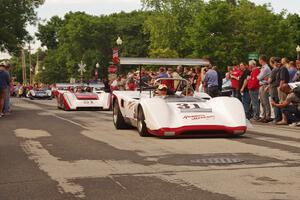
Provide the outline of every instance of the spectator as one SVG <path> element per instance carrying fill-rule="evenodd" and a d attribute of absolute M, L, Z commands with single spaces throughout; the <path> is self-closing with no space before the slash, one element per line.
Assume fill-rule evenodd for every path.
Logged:
<path fill-rule="evenodd" d="M 120 77 L 118 77 L 114 80 L 113 80 L 110 86 L 110 89 L 111 91 L 118 90 L 118 80 L 120 80 Z"/>
<path fill-rule="evenodd" d="M 3 111 L 4 115 L 9 115 L 11 111 L 10 104 L 11 89 L 13 86 L 12 79 L 10 79 L 9 85 L 7 89 L 7 92 L 6 97 L 4 103 Z M 9 63 L 8 62 L 5 66 L 5 68 L 8 74 L 9 74 L 10 68 L 11 67 Z"/>
<path fill-rule="evenodd" d="M 256 66 L 256 62 L 255 60 L 251 60 L 250 62 L 249 60 L 249 66 L 251 70 L 251 73 L 249 78 L 248 79 L 247 87 L 248 87 L 252 106 L 253 108 L 253 118 L 256 122 L 257 121 L 261 118 L 258 116 L 260 116 L 259 97 L 259 81 L 257 78 L 260 72 L 260 69 Z"/>
<path fill-rule="evenodd" d="M 219 95 L 221 93 L 222 89 L 222 85 L 223 81 L 222 76 L 217 66 L 214 66 L 213 69 L 214 70 L 217 72 L 218 76 L 218 85 Z"/>
<path fill-rule="evenodd" d="M 3 110 L 5 101 L 7 95 L 7 91 L 9 86 L 9 75 L 6 69 L 5 70 L 5 65 L 4 63 L 0 63 L 0 118 L 4 116 Z"/>
<path fill-rule="evenodd" d="M 168 78 L 168 73 L 167 75 L 166 68 L 164 67 L 160 67 L 158 76 L 155 77 L 155 79 L 162 78 Z"/>
<path fill-rule="evenodd" d="M 194 85 L 195 83 L 195 89 L 193 90 L 198 91 L 199 91 L 201 83 L 202 83 L 202 70 L 200 66 L 196 66 L 198 67 L 195 67 L 195 76 L 193 82 Z"/>
<path fill-rule="evenodd" d="M 201 68 L 197 66 L 197 67 L 194 68 L 195 72 L 194 74 L 193 72 L 192 82 L 191 80 L 192 86 L 192 88 L 195 90 L 197 90 L 198 79 L 201 79 Z"/>
<path fill-rule="evenodd" d="M 299 82 L 300 80 L 300 60 L 297 60 L 296 63 L 297 71 L 295 75 L 296 76 L 294 76 L 292 81 L 295 82 Z"/>
<path fill-rule="evenodd" d="M 190 80 L 192 74 L 189 67 L 184 67 L 183 71 L 184 69 L 182 77 L 183 78 L 187 80 Z"/>
<path fill-rule="evenodd" d="M 281 121 L 275 124 L 280 125 L 285 125 L 293 123 L 298 123 L 300 119 L 300 87 L 297 87 L 293 92 L 288 84 L 284 84 L 281 90 L 287 94 L 287 98 L 283 102 L 279 103 L 272 102 L 272 105 L 279 108 L 282 108 L 283 115 L 282 116 L 282 121 Z"/>
<path fill-rule="evenodd" d="M 240 69 L 242 73 L 242 75 L 239 80 L 240 91 L 243 105 L 245 112 L 246 118 L 249 119 L 252 117 L 250 110 L 251 99 L 250 96 L 249 91 L 247 86 L 248 82 L 248 78 L 251 76 L 251 72 L 249 71 L 248 66 L 245 66 L 244 63 L 241 63 L 240 65 Z"/>
<path fill-rule="evenodd" d="M 105 92 L 111 92 L 111 88 L 110 87 L 108 78 L 104 77 L 103 80 L 104 88 Z"/>
<path fill-rule="evenodd" d="M 228 72 L 225 74 L 225 78 L 223 78 L 222 82 L 222 86 L 223 90 L 225 88 L 231 88 L 231 82 L 230 73 Z"/>
<path fill-rule="evenodd" d="M 182 78 L 182 75 L 181 77 L 182 73 L 182 69 L 183 71 L 182 66 L 177 66 L 176 71 L 175 70 L 172 74 L 172 77 L 178 79 Z M 174 84 L 174 88 L 177 88 L 179 83 L 181 82 L 178 80 L 176 81 L 175 79 Z"/>
<path fill-rule="evenodd" d="M 273 68 L 269 79 L 268 81 L 270 94 L 272 101 L 276 103 L 279 103 L 278 91 L 277 88 L 279 85 L 278 81 L 276 81 L 276 78 L 278 75 L 281 63 L 280 58 L 277 58 L 274 57 L 270 58 L 270 66 Z M 274 120 L 275 123 L 281 121 L 281 109 L 277 107 L 273 106 L 274 110 L 275 119 Z"/>
<path fill-rule="evenodd" d="M 239 90 L 239 81 L 238 81 L 241 75 L 241 72 L 239 66 L 234 66 L 232 71 L 231 72 L 231 77 L 232 89 L 232 93 L 233 97 L 235 97 L 241 100 L 241 96 Z"/>
<path fill-rule="evenodd" d="M 297 73 L 297 69 L 295 63 L 296 62 L 290 61 L 288 65 L 288 70 L 290 78 L 290 82 L 293 82 L 293 79 L 296 73 Z"/>
<path fill-rule="evenodd" d="M 205 75 L 204 82 L 205 86 L 207 89 L 207 93 L 213 98 L 219 96 L 218 75 L 216 71 L 212 69 L 212 66 L 210 66 L 209 65 L 208 70 Z"/>
<path fill-rule="evenodd" d="M 270 76 L 271 72 L 271 70 L 267 63 L 267 59 L 265 55 L 263 55 L 259 57 L 259 62 L 261 66 L 262 66 L 259 74 L 257 78 L 258 78 L 260 87 L 259 90 L 259 94 L 260 100 L 262 107 L 262 116 L 263 116 L 260 122 L 267 123 L 271 121 L 272 121 L 271 116 L 271 108 L 269 99 L 268 84 L 268 80 Z"/>
<path fill-rule="evenodd" d="M 166 86 L 167 84 L 168 89 L 172 90 L 173 92 L 175 90 L 174 85 L 174 80 L 169 80 L 165 81 Z M 169 67 L 167 71 L 168 78 L 173 78 L 172 74 L 173 74 L 174 71 L 172 67 Z"/>
<path fill-rule="evenodd" d="M 150 82 L 150 78 L 151 79 L 147 72 L 146 72 L 144 68 L 142 68 L 141 71 L 141 81 L 140 79 L 141 83 L 141 87 L 148 87 Z"/>
<path fill-rule="evenodd" d="M 232 95 L 231 84 L 230 74 L 228 71 L 225 75 L 225 77 L 222 81 L 222 90 L 221 95 L 224 96 L 230 96 Z"/>
<path fill-rule="evenodd" d="M 278 80 L 279 84 L 278 89 L 278 94 L 280 102 L 286 101 L 285 100 L 287 96 L 286 93 L 282 92 L 281 89 L 282 88 L 284 84 L 286 84 L 290 82 L 290 76 L 288 70 L 288 66 L 289 60 L 286 58 L 282 58 L 281 60 L 281 64 L 282 64 L 279 71 L 279 75 Z"/>
<path fill-rule="evenodd" d="M 117 82 L 117 84 L 118 90 L 123 91 L 126 89 L 126 75 L 121 75 L 123 76 L 119 76 Z"/>
<path fill-rule="evenodd" d="M 134 91 L 136 88 L 136 84 L 135 80 L 133 76 L 130 76 L 127 80 L 126 86 L 127 85 L 126 89 L 132 91 Z"/>

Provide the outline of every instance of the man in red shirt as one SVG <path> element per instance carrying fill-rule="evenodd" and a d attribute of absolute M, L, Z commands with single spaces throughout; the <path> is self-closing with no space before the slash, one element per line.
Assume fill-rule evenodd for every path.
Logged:
<path fill-rule="evenodd" d="M 241 77 L 242 73 L 239 66 L 235 66 L 231 72 L 230 74 L 231 80 L 232 93 L 233 97 L 235 97 L 241 100 L 241 95 L 239 89 L 239 78 Z"/>
<path fill-rule="evenodd" d="M 257 67 L 256 62 L 255 60 L 251 60 L 250 62 L 249 60 L 249 67 L 251 71 L 251 74 L 249 78 L 248 79 L 247 88 L 248 86 L 251 102 L 253 109 L 253 119 L 257 121 L 259 120 L 260 113 L 259 96 L 259 87 L 260 89 L 259 81 L 257 78 L 260 72 L 260 69 Z"/>

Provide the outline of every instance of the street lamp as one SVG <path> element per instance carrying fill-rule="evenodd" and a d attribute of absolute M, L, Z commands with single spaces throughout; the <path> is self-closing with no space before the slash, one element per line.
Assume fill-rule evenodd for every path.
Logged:
<path fill-rule="evenodd" d="M 297 60 L 299 60 L 300 54 L 300 47 L 299 44 L 296 48 L 297 56 Z"/>
<path fill-rule="evenodd" d="M 120 37 L 119 35 L 116 41 L 116 44 L 119 46 L 121 46 L 123 42 L 121 38 Z"/>
<path fill-rule="evenodd" d="M 98 81 L 98 70 L 100 66 L 100 65 L 97 61 L 95 68 L 96 66 L 95 73 L 95 81 L 99 82 Z"/>

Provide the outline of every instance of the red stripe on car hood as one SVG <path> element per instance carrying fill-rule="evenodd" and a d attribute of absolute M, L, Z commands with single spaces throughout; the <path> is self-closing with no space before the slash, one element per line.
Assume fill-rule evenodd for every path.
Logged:
<path fill-rule="evenodd" d="M 79 100 L 98 100 L 98 95 L 93 93 L 75 93 L 76 98 Z"/>

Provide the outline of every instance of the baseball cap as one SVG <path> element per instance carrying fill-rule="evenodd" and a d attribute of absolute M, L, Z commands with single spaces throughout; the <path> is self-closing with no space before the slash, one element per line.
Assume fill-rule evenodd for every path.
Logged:
<path fill-rule="evenodd" d="M 6 62 L 5 61 L 1 61 L 3 62 L 0 62 L 0 66 L 6 67 L 4 66 L 6 66 Z"/>
<path fill-rule="evenodd" d="M 161 84 L 158 86 L 158 90 L 161 90 L 169 88 L 165 85 L 165 84 Z"/>

